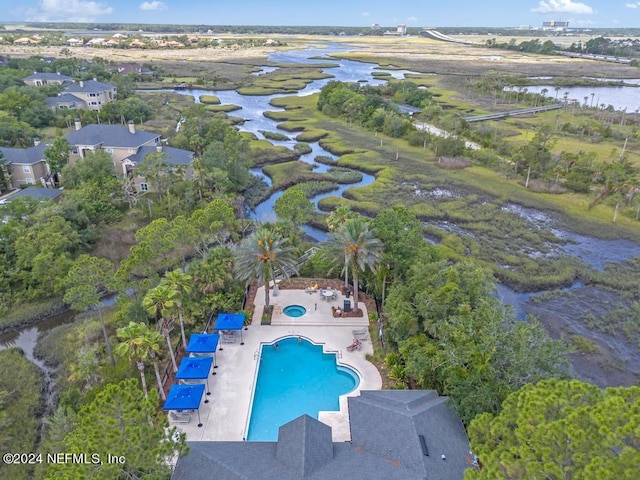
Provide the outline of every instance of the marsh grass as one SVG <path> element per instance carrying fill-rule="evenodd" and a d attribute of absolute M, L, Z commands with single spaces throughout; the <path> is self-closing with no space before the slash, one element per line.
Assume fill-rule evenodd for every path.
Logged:
<path fill-rule="evenodd" d="M 520 290 L 539 290 L 571 285 L 582 268 L 580 262 L 568 258 L 551 255 L 551 249 L 561 243 L 552 233 L 532 227 L 526 220 L 501 209 L 505 202 L 515 202 L 524 206 L 553 212 L 563 222 L 571 220 L 571 230 L 578 223 L 592 226 L 581 230 L 597 233 L 607 229 L 610 223 L 600 224 L 599 210 L 581 212 L 576 207 L 568 216 L 561 212 L 574 202 L 584 202 L 584 198 L 576 195 L 534 194 L 512 180 L 504 177 L 499 172 L 476 166 L 454 171 L 438 168 L 436 158 L 432 150 L 409 146 L 403 139 L 393 139 L 323 115 L 315 109 L 315 100 L 309 97 L 278 98 L 278 106 L 288 109 L 277 114 L 279 118 L 304 130 L 320 128 L 330 133 L 320 140 L 321 146 L 339 158 L 337 166 L 374 174 L 377 178 L 371 185 L 346 189 L 344 198 L 328 197 L 319 202 L 319 208 L 324 212 L 346 204 L 356 211 L 372 216 L 390 203 L 401 202 L 409 208 L 424 222 L 437 222 L 433 235 L 438 235 L 438 222 L 444 221 L 459 228 L 456 232 L 442 235 L 442 242 L 452 255 L 461 258 L 472 255 L 485 265 L 489 266 L 502 281 Z M 447 189 L 457 193 L 452 197 L 440 198 L 429 193 L 437 189 Z M 287 167 L 301 181 L 310 181 L 311 171 L 296 172 Z M 603 211 L 611 211 L 608 207 L 602 206 Z"/>
<path fill-rule="evenodd" d="M 278 132 L 274 132 L 263 130 L 259 130 L 259 134 L 260 132 L 265 138 L 269 140 L 282 141 L 286 141 L 290 140 L 290 137 L 284 134 Z"/>
<path fill-rule="evenodd" d="M 200 102 L 204 104 L 216 105 L 220 104 L 220 100 L 217 96 L 213 95 L 201 95 L 199 98 Z"/>
<path fill-rule="evenodd" d="M 207 110 L 214 112 L 219 112 L 228 113 L 242 109 L 242 107 L 237 105 L 231 104 L 225 104 L 223 105 L 208 105 L 206 106 Z"/>

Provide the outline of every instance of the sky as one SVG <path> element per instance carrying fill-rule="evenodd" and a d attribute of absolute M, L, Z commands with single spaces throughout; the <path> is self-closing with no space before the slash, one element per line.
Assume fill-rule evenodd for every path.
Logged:
<path fill-rule="evenodd" d="M 0 22 L 42 21 L 173 24 L 236 25 L 309 25 L 368 26 L 375 24 L 390 26 L 404 23 L 411 27 L 512 27 L 527 26 L 540 27 L 543 21 L 558 20 L 569 21 L 572 28 L 597 28 L 640 27 L 640 1 L 620 0 L 375 0 L 141 0 L 18 0 L 0 0 Z"/>

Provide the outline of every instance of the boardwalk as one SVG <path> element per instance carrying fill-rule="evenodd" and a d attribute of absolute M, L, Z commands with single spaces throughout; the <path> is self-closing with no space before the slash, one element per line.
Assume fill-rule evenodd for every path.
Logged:
<path fill-rule="evenodd" d="M 564 104 L 560 103 L 555 103 L 557 104 L 515 110 L 484 115 L 465 117 L 464 120 L 469 123 L 496 119 L 505 118 L 512 116 L 523 115 L 542 112 L 547 111 L 563 108 Z"/>

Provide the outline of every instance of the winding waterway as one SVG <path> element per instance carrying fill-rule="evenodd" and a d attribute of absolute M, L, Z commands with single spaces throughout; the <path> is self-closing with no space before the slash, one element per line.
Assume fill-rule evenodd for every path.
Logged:
<path fill-rule="evenodd" d="M 346 82 L 358 82 L 362 84 L 377 85 L 385 84 L 386 80 L 374 77 L 373 72 L 385 72 L 394 78 L 403 78 L 408 73 L 418 73 L 407 70 L 386 70 L 375 64 L 330 58 L 326 54 L 349 50 L 342 46 L 331 45 L 327 48 L 311 48 L 304 50 L 274 53 L 268 57 L 268 61 L 281 63 L 331 64 L 335 66 L 321 68 L 323 72 L 330 74 L 332 78 L 313 80 L 295 95 L 304 96 L 319 92 L 322 87 L 331 80 L 338 80 Z M 263 115 L 267 111 L 280 111 L 284 109 L 271 105 L 273 99 L 291 95 L 289 94 L 259 95 L 243 95 L 234 90 L 217 90 L 187 89 L 175 93 L 192 96 L 197 104 L 202 95 L 215 95 L 223 105 L 229 104 L 242 107 L 232 114 L 245 120 L 238 128 L 240 131 L 249 132 L 261 139 L 265 139 L 261 131 L 278 132 L 278 122 Z M 274 210 L 275 201 L 283 195 L 283 191 L 277 191 L 255 207 L 249 214 L 249 218 L 272 222 L 276 217 Z M 311 165 L 314 172 L 326 173 L 330 166 L 315 161 L 316 156 L 324 156 L 336 159 L 338 158 L 320 146 L 317 142 L 309 143 L 313 151 L 300 156 L 299 160 Z M 362 180 L 356 183 L 340 185 L 333 190 L 316 195 L 311 200 L 317 209 L 319 200 L 332 196 L 342 196 L 347 189 L 369 185 L 376 180 L 374 176 L 361 172 Z M 303 227 L 306 235 L 316 241 L 324 241 L 327 237 L 326 232 L 307 225 Z M 251 173 L 260 178 L 270 187 L 272 183 L 271 179 L 259 168 L 252 168 Z M 293 148 L 297 142 L 293 139 L 283 141 L 266 139 L 274 145 Z M 275 70 L 262 66 L 260 71 L 253 74 L 262 74 Z"/>

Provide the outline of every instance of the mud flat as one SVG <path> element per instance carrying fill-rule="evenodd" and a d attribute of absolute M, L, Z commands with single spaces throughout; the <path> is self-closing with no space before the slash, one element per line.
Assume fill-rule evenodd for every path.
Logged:
<path fill-rule="evenodd" d="M 617 307 L 622 301 L 617 293 L 587 286 L 572 290 L 559 297 L 533 303 L 529 302 L 523 306 L 526 313 L 537 317 L 546 327 L 552 337 L 557 339 L 561 338 L 571 345 L 578 344 L 575 340 L 584 341 L 590 347 L 585 349 L 576 348 L 570 356 L 574 375 L 582 380 L 591 382 L 601 387 L 616 386 L 629 386 L 636 385 L 640 379 L 640 348 L 627 339 L 619 332 L 607 333 L 588 324 L 588 317 L 593 316 L 603 316 L 610 310 Z"/>

